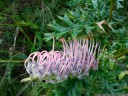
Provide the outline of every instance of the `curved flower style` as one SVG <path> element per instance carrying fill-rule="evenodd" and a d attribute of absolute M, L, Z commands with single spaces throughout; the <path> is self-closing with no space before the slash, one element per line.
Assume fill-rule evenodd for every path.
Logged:
<path fill-rule="evenodd" d="M 98 62 L 96 59 L 96 54 L 99 50 L 99 45 L 96 43 L 95 45 L 94 41 L 90 41 L 86 39 L 87 40 L 77 40 L 75 39 L 71 41 L 67 42 L 63 39 L 61 39 L 61 41 L 63 44 L 63 51 L 56 51 L 52 50 L 49 52 L 45 51 L 39 52 L 35 52 L 31 53 L 27 59 L 26 59 L 25 63 L 25 67 L 27 71 L 30 75 L 30 76 L 34 76 L 40 79 L 43 79 L 47 81 L 47 82 L 54 83 L 60 82 L 64 80 L 70 75 L 77 76 L 75 77 L 82 78 L 85 74 L 86 76 L 91 68 L 96 69 L 98 68 Z M 53 46 L 54 48 L 54 43 Z"/>

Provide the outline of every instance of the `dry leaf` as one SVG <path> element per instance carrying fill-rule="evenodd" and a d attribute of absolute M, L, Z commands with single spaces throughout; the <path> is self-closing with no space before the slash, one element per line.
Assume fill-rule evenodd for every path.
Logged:
<path fill-rule="evenodd" d="M 104 20 L 100 22 L 96 22 L 97 26 L 98 25 L 101 30 L 105 32 L 105 30 L 102 25 L 104 24 L 108 26 L 108 27 L 112 29 L 112 27 L 109 23 L 108 25 L 108 22 Z"/>

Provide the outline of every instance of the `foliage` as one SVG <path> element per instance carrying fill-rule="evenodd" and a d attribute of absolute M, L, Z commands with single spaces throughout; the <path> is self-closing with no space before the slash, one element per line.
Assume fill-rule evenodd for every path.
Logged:
<path fill-rule="evenodd" d="M 123 94 L 128 92 L 128 71 L 127 73 L 128 67 L 128 59 L 127 61 L 128 55 L 128 11 L 128 0 L 25 0 L 0 0 L 0 46 L 1 44 L 0 53 L 0 96 L 38 96 L 42 95 L 47 96 L 91 96 L 95 94 Z M 36 51 L 45 50 L 49 51 L 52 47 L 51 39 L 54 37 L 56 40 L 55 49 L 61 50 L 62 46 L 58 40 L 62 37 L 66 39 L 71 38 L 84 38 L 95 39 L 95 41 L 100 42 L 101 48 L 100 54 L 97 54 L 97 58 L 100 58 L 99 63 L 98 70 L 91 70 L 88 76 L 83 79 L 78 79 L 74 77 L 69 77 L 63 82 L 55 84 L 46 83 L 45 81 L 34 80 L 29 82 L 21 83 L 20 80 L 27 77 L 26 72 L 23 66 L 24 61 L 30 53 Z"/>

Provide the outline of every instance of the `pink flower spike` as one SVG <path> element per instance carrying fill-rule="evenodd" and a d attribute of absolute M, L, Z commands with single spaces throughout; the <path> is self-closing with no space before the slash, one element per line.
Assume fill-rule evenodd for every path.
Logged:
<path fill-rule="evenodd" d="M 63 50 L 61 51 L 55 51 L 54 48 L 54 38 L 53 40 L 53 47 L 51 51 L 50 52 L 43 50 L 45 51 L 39 52 L 35 52 L 31 53 L 25 61 L 24 65 L 26 69 L 26 71 L 31 75 L 29 76 L 34 76 L 38 78 L 39 79 L 43 79 L 50 83 L 52 82 L 53 83 L 61 82 L 66 79 L 69 75 L 70 74 L 76 77 L 80 78 L 87 74 L 88 74 L 90 69 L 97 69 L 98 67 L 98 60 L 96 60 L 96 53 L 97 55 L 100 49 L 99 44 L 95 43 L 93 39 L 93 41 L 89 41 L 88 39 L 81 40 L 83 39 L 76 40 L 78 39 L 70 40 L 68 41 L 70 42 L 66 42 L 65 39 L 61 39 L 61 41 L 63 45 Z"/>

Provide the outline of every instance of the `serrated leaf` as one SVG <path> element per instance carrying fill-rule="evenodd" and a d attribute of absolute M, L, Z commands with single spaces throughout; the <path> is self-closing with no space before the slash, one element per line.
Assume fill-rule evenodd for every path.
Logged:
<path fill-rule="evenodd" d="M 79 11 L 73 12 L 74 11 L 69 11 L 69 15 L 67 15 L 71 18 L 75 18 L 79 23 L 80 21 L 80 15 Z"/>
<path fill-rule="evenodd" d="M 104 24 L 108 25 L 108 27 L 112 29 L 111 25 L 109 25 L 109 23 L 104 20 L 103 21 L 97 22 L 96 23 L 101 30 L 105 32 L 105 30 L 102 25 Z"/>
<path fill-rule="evenodd" d="M 80 30 L 81 31 L 79 27 L 77 28 L 72 29 L 72 37 L 76 38 L 74 37 L 76 37 L 79 32 L 80 34 Z"/>
<path fill-rule="evenodd" d="M 66 13 L 64 16 L 64 17 L 57 16 L 68 25 L 71 27 L 74 27 L 75 25 L 70 19 Z"/>
<path fill-rule="evenodd" d="M 69 28 L 61 26 L 60 25 L 55 22 L 57 21 L 54 21 L 53 24 L 49 24 L 48 26 L 49 26 L 55 30 L 55 31 L 60 32 L 66 32 L 70 29 Z"/>
<path fill-rule="evenodd" d="M 87 35 L 90 31 L 91 32 L 92 29 L 94 29 L 94 27 L 86 25 L 85 26 Z"/>

